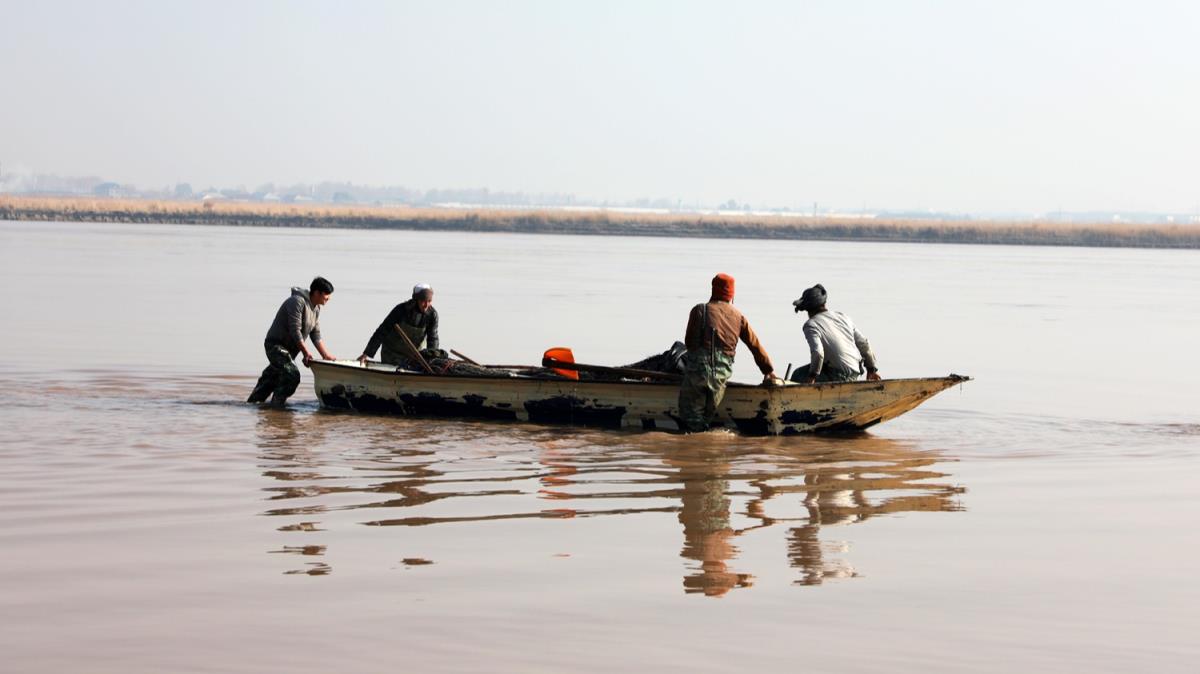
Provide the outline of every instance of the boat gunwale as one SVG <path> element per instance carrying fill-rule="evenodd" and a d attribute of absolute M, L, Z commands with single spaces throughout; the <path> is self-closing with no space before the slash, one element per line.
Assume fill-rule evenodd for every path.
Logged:
<path fill-rule="evenodd" d="M 516 375 L 512 377 L 493 377 L 473 375 L 441 374 L 399 369 L 387 371 L 349 362 L 313 360 L 309 366 L 328 367 L 388 377 L 396 377 L 429 380 L 498 382 L 544 382 L 574 385 L 629 385 L 679 388 L 679 382 L 663 382 L 627 380 L 592 380 L 582 381 L 563 378 L 535 377 L 524 375 Z M 766 391 L 777 391 L 801 387 L 808 390 L 838 387 L 877 386 L 889 382 L 906 382 L 929 381 L 962 383 L 973 380 L 970 376 L 951 374 L 945 376 L 884 379 L 878 381 L 860 380 L 841 382 L 821 382 L 810 384 L 791 382 L 775 386 L 737 382 L 727 382 L 727 388 L 748 389 L 760 389 Z"/>

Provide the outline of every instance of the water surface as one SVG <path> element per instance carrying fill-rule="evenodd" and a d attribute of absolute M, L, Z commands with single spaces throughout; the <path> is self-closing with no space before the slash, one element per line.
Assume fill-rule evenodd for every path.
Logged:
<path fill-rule="evenodd" d="M 1200 427 L 1192 385 L 1200 371 L 1187 355 L 1200 333 L 1197 252 L 619 238 L 0 222 L 0 276 L 5 288 L 0 463 L 0 644 L 7 667 L 20 672 L 303 671 L 731 671 L 1189 671 L 1199 654 L 1194 524 Z M 973 375 L 974 381 L 858 438 L 742 438 L 721 431 L 697 436 L 345 415 L 318 410 L 308 373 L 289 411 L 264 410 L 241 404 L 262 365 L 261 337 L 288 288 L 323 273 L 338 286 L 321 324 L 336 355 L 355 357 L 384 313 L 418 280 L 435 285 L 445 344 L 482 361 L 535 362 L 548 346 L 572 346 L 580 360 L 619 365 L 668 347 L 717 270 L 738 277 L 738 302 L 780 368 L 804 360 L 799 324 L 789 302 L 818 281 L 874 342 L 884 376 Z M 735 376 L 754 380 L 753 361 L 742 351 Z"/>

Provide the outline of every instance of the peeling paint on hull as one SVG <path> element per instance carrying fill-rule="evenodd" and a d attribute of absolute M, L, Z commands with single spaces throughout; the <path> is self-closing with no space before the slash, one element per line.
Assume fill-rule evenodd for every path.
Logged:
<path fill-rule="evenodd" d="M 508 378 L 441 376 L 405 371 L 374 363 L 363 366 L 354 361 L 317 361 L 312 363 L 317 397 L 326 408 L 377 414 L 511 421 L 647 430 L 678 430 L 677 385 L 665 383 L 582 381 L 514 376 Z M 713 426 L 730 428 L 747 435 L 790 435 L 813 432 L 857 432 L 906 412 L 941 391 L 970 379 L 952 374 L 946 377 L 770 387 L 730 383 Z"/>

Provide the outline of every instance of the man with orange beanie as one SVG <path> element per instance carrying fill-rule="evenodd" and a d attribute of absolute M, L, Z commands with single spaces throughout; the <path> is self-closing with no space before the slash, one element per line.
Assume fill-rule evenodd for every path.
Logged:
<path fill-rule="evenodd" d="M 731 375 L 737 343 L 739 339 L 749 348 L 760 370 L 764 375 L 764 383 L 777 383 L 771 361 L 745 317 L 732 305 L 735 283 L 733 277 L 722 273 L 712 278 L 712 294 L 709 302 L 696 305 L 690 312 L 685 337 L 687 351 L 685 371 L 679 394 L 679 415 L 682 431 L 697 432 L 707 430 L 724 395 L 726 383 Z"/>

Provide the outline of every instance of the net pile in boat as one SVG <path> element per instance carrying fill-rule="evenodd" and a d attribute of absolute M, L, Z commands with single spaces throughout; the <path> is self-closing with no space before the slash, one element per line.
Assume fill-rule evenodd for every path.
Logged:
<path fill-rule="evenodd" d="M 436 375 L 473 377 L 506 378 L 518 376 L 546 379 L 562 380 L 568 378 L 549 368 L 532 366 L 519 368 L 490 368 L 450 358 L 425 358 Z M 683 342 L 675 342 L 672 347 L 661 353 L 655 354 L 631 364 L 620 367 L 681 375 L 686 352 Z M 620 381 L 625 380 L 640 381 L 636 378 L 613 373 L 582 372 L 578 373 L 580 381 Z M 415 363 L 410 362 L 400 369 L 416 372 L 424 372 L 422 368 Z"/>

